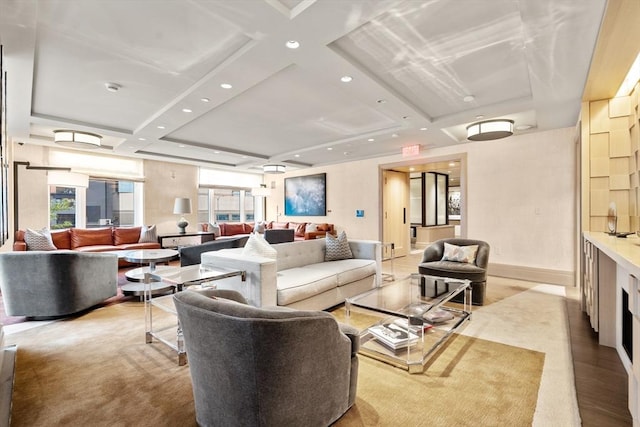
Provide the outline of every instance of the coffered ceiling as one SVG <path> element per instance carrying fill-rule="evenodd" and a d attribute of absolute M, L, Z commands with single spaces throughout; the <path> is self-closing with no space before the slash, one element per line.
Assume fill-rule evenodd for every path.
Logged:
<path fill-rule="evenodd" d="M 515 121 L 516 133 L 533 132 L 575 125 L 606 1 L 552 0 L 219 0 L 139 0 L 117 1 L 89 0 L 0 0 L 0 40 L 5 48 L 8 75 L 9 135 L 21 143 L 53 145 L 53 130 L 71 128 L 103 135 L 103 152 L 260 173 L 263 163 L 284 163 L 291 170 L 400 153 L 403 146 L 417 144 L 423 149 L 466 143 L 466 126 L 482 118 L 507 118 Z M 300 46 L 289 50 L 285 42 L 296 40 Z M 118 86 L 117 92 L 106 90 L 108 82 Z M 345 75 L 353 79 L 348 83 L 340 81 Z"/>

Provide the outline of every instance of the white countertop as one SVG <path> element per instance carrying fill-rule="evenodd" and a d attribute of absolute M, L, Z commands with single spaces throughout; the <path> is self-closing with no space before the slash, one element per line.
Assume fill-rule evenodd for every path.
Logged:
<path fill-rule="evenodd" d="M 603 232 L 592 232 L 584 231 L 583 235 L 585 239 L 591 242 L 601 251 L 633 275 L 640 278 L 640 237 L 634 234 L 629 235 L 625 238 L 615 237 Z"/>

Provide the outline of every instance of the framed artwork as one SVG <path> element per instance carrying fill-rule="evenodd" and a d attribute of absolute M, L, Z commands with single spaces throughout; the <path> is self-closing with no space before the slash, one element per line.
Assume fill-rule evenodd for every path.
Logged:
<path fill-rule="evenodd" d="M 285 215 L 290 216 L 326 216 L 326 173 L 290 178 L 285 178 L 284 182 L 285 190 Z"/>
<path fill-rule="evenodd" d="M 447 204 L 448 208 L 448 215 L 450 220 L 460 220 L 460 214 L 461 194 L 459 186 L 449 188 Z"/>

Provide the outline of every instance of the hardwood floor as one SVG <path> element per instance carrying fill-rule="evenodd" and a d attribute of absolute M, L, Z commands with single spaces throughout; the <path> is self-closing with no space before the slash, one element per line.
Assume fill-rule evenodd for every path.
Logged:
<path fill-rule="evenodd" d="M 628 377 L 615 349 L 599 345 L 597 333 L 591 328 L 588 317 L 580 308 L 579 292 L 575 289 L 567 288 L 567 307 L 576 391 L 582 425 L 586 427 L 632 426 L 632 419 L 627 405 L 628 399 Z M 383 272 L 392 273 L 398 278 L 405 276 L 417 270 L 417 265 L 420 260 L 421 254 L 415 253 L 407 256 L 394 259 L 392 266 L 389 260 L 383 261 Z"/>

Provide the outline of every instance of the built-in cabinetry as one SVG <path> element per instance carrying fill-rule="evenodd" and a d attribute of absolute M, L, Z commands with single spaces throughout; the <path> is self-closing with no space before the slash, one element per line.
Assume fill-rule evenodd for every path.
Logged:
<path fill-rule="evenodd" d="M 582 286 L 582 307 L 589 316 L 594 330 L 598 331 L 600 344 L 615 348 L 628 374 L 628 406 L 636 426 L 640 424 L 640 393 L 639 389 L 640 379 L 640 238 L 634 235 L 624 238 L 618 238 L 602 232 L 584 232 L 582 260 L 583 267 Z"/>
<path fill-rule="evenodd" d="M 188 233 L 164 234 L 158 236 L 158 241 L 162 248 L 176 248 L 184 246 L 192 246 L 215 240 L 215 232 L 186 232 Z"/>

